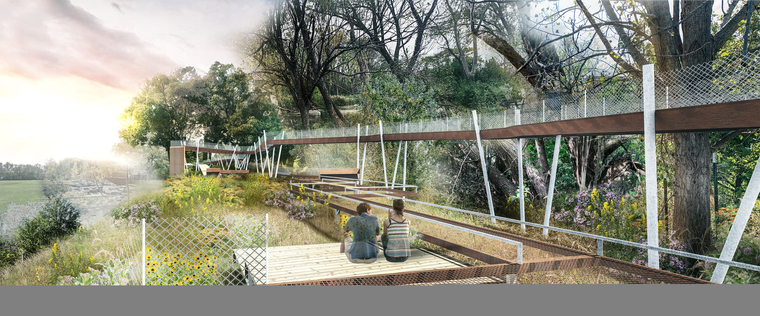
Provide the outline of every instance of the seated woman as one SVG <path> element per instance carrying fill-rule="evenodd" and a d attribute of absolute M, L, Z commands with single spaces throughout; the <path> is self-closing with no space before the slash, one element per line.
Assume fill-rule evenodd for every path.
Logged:
<path fill-rule="evenodd" d="M 354 263 L 371 263 L 377 261 L 377 237 L 380 233 L 378 221 L 377 217 L 372 215 L 370 205 L 366 203 L 362 203 L 356 208 L 360 216 L 355 216 L 349 219 L 343 228 L 342 232 L 345 241 L 349 234 L 349 231 L 353 233 L 354 241 L 344 246 L 349 250 L 345 251 L 348 260 Z"/>
<path fill-rule="evenodd" d="M 382 236 L 382 242 L 384 250 L 384 256 L 388 262 L 403 262 L 407 260 L 411 254 L 409 242 L 410 226 L 409 220 L 405 219 L 403 215 L 404 206 L 405 206 L 404 200 L 400 199 L 396 199 L 393 203 L 393 209 L 388 209 L 388 218 L 384 223 L 384 232 Z"/>

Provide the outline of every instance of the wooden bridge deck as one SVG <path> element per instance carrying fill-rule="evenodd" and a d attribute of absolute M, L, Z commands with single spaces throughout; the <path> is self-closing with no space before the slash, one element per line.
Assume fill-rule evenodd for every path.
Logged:
<path fill-rule="evenodd" d="M 340 243 L 274 247 L 268 247 L 269 261 L 268 265 L 269 275 L 269 284 L 299 281 L 317 280 L 404 272 L 463 267 L 469 266 L 464 262 L 426 250 L 412 249 L 412 255 L 406 262 L 398 263 L 386 262 L 381 249 L 376 262 L 368 264 L 352 263 L 348 261 L 345 255 L 339 252 Z M 491 278 L 483 278 L 476 283 L 486 283 L 505 282 L 502 280 L 495 280 Z"/>

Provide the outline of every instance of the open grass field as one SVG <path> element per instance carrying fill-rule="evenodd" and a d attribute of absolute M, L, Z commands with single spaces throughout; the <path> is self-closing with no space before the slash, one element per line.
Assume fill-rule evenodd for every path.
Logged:
<path fill-rule="evenodd" d="M 26 204 L 30 202 L 42 202 L 45 198 L 42 192 L 42 180 L 5 180 L 0 182 L 0 213 L 3 213 L 11 203 L 20 204 Z"/>

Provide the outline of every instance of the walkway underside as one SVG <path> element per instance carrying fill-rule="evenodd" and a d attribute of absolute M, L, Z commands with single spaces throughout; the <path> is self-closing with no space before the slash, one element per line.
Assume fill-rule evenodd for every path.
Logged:
<path fill-rule="evenodd" d="M 760 128 L 760 120 L 757 115 L 760 111 L 760 100 L 750 100 L 725 103 L 656 110 L 655 127 L 657 133 L 672 133 L 718 131 L 755 128 Z M 483 140 L 497 139 L 552 137 L 556 135 L 571 136 L 604 135 L 627 135 L 644 133 L 644 120 L 642 112 L 557 121 L 544 123 L 520 125 L 480 131 Z M 383 134 L 383 141 L 456 140 L 476 140 L 475 131 L 460 131 L 393 134 Z M 357 136 L 337 137 L 273 140 L 268 140 L 267 149 L 277 145 L 353 143 L 357 142 Z M 233 150 L 186 146 L 185 151 L 225 154 L 232 154 Z M 380 135 L 360 136 L 359 142 L 380 142 Z M 253 151 L 237 150 L 235 154 L 252 154 L 264 149 L 263 144 Z"/>

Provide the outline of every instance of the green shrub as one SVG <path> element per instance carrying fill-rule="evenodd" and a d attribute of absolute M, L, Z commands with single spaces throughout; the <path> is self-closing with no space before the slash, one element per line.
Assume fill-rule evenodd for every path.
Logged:
<path fill-rule="evenodd" d="M 72 204 L 68 200 L 58 197 L 52 197 L 43 208 L 42 212 L 30 220 L 25 221 L 19 229 L 17 233 L 17 239 L 20 246 L 26 253 L 35 253 L 43 247 L 48 245 L 56 239 L 74 233 L 79 226 L 80 211 Z"/>
<path fill-rule="evenodd" d="M 16 260 L 18 260 L 20 256 L 20 249 L 16 243 L 11 241 L 7 241 L 0 239 L 0 270 L 7 266 L 14 264 Z"/>

